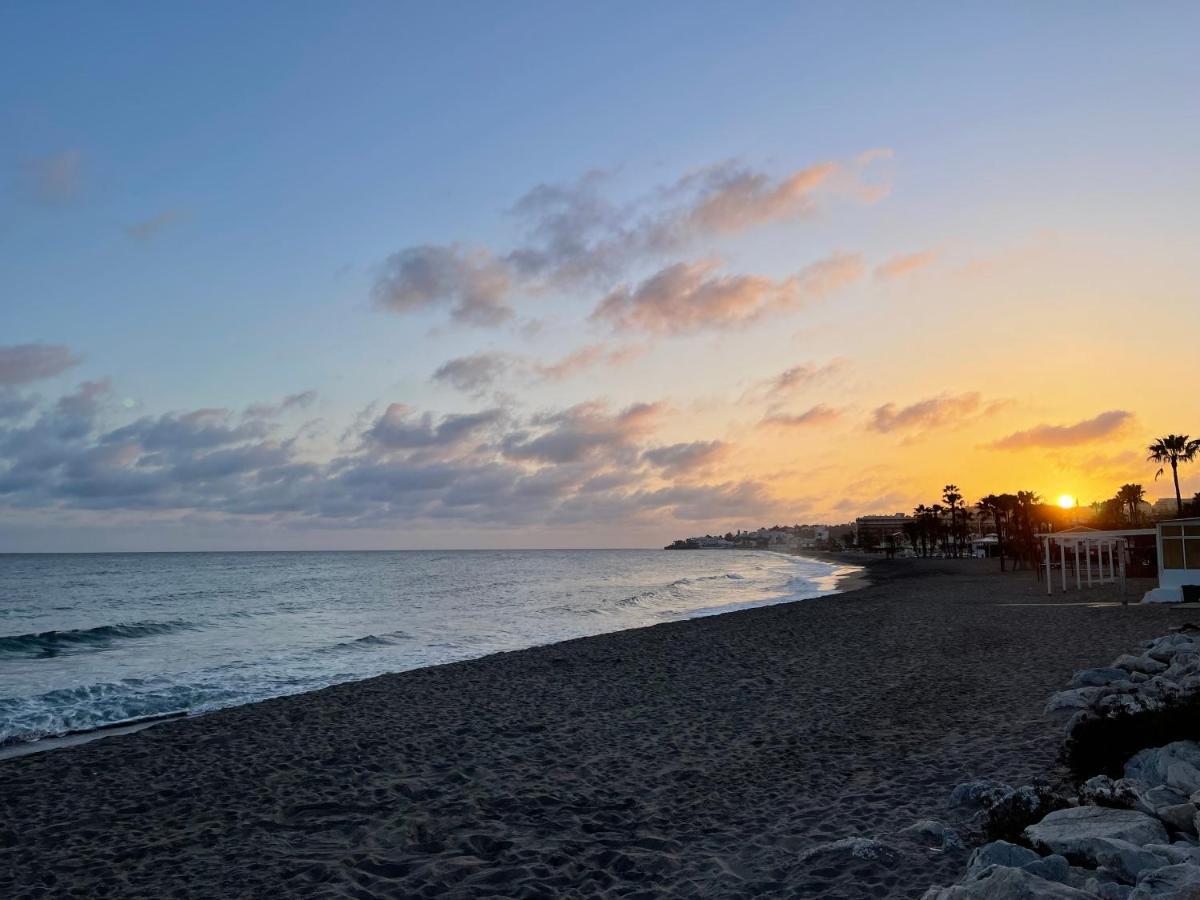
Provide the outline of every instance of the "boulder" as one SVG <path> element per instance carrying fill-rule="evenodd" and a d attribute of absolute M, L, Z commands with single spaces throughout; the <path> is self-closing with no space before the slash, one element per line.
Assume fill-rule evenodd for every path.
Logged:
<path fill-rule="evenodd" d="M 1068 883 L 1071 870 L 1070 864 L 1066 858 L 1056 853 L 1045 857 L 1041 857 L 1025 864 L 1021 868 L 1046 880 L 1064 883 Z"/>
<path fill-rule="evenodd" d="M 1035 847 L 1070 857 L 1080 854 L 1090 841 L 1097 839 L 1125 841 L 1138 845 L 1149 843 L 1168 843 L 1167 834 L 1162 824 L 1147 814 L 1133 810 L 1091 806 L 1082 806 L 1052 812 L 1039 822 L 1025 828 L 1024 835 Z"/>
<path fill-rule="evenodd" d="M 1173 865 L 1145 872 L 1140 876 L 1136 885 L 1129 896 L 1129 900 L 1195 900 L 1200 897 L 1200 866 L 1185 864 Z"/>
<path fill-rule="evenodd" d="M 1195 823 L 1197 808 L 1191 801 L 1178 804 L 1156 807 L 1154 811 L 1155 816 L 1171 828 L 1176 830 L 1197 833 L 1197 827 Z"/>
<path fill-rule="evenodd" d="M 1035 862 L 1041 858 L 1038 854 L 1031 850 L 1005 841 L 995 841 L 976 848 L 972 853 L 967 864 L 968 875 L 979 872 L 991 866 L 996 865 L 1011 867 L 1021 867 L 1028 863 Z"/>
<path fill-rule="evenodd" d="M 1135 844 L 1127 841 L 1107 838 L 1093 838 L 1079 843 L 1076 856 L 1108 870 L 1119 880 L 1132 885 L 1143 871 L 1160 868 L 1169 861 Z"/>
<path fill-rule="evenodd" d="M 1126 654 L 1118 658 L 1114 663 L 1114 667 L 1123 669 L 1129 672 L 1139 672 L 1149 676 L 1163 672 L 1167 669 L 1167 665 L 1147 655 L 1137 656 Z"/>
<path fill-rule="evenodd" d="M 1190 863 L 1194 865 L 1200 865 L 1200 848 L 1185 842 L 1177 842 L 1169 844 L 1146 844 L 1143 848 L 1167 860 L 1169 864 Z"/>
<path fill-rule="evenodd" d="M 817 857 L 840 857 L 844 859 L 852 858 L 862 860 L 877 860 L 890 861 L 898 857 L 895 849 L 876 839 L 860 837 L 850 837 L 833 842 L 814 846 L 803 851 L 800 855 L 801 861 L 807 861 Z"/>
<path fill-rule="evenodd" d="M 1051 696 L 1044 709 L 1044 715 L 1060 718 L 1067 718 L 1082 710 L 1090 710 L 1100 698 L 1104 690 L 1103 687 L 1094 686 L 1062 691 Z"/>
<path fill-rule="evenodd" d="M 897 838 L 910 840 L 931 848 L 942 850 L 966 849 L 956 830 L 936 820 L 924 819 L 896 833 Z"/>
<path fill-rule="evenodd" d="M 983 869 L 959 884 L 946 888 L 932 888 L 924 894 L 922 900 L 1096 900 L 1093 895 L 1067 885 L 1045 879 L 1023 869 L 994 865 Z"/>
<path fill-rule="evenodd" d="M 1086 687 L 1100 687 L 1127 681 L 1129 673 L 1125 669 L 1114 667 L 1103 667 L 1076 671 L 1068 687 L 1075 689 Z"/>
<path fill-rule="evenodd" d="M 1102 883 L 1093 881 L 1095 888 L 1091 892 L 1095 894 L 1101 900 L 1128 900 L 1133 887 L 1113 882 L 1106 882 Z"/>
<path fill-rule="evenodd" d="M 1144 790 L 1166 784 L 1188 794 L 1200 789 L 1200 782 L 1195 782 L 1200 776 L 1200 745 L 1190 741 L 1178 741 L 1161 747 L 1144 749 L 1133 756 L 1125 765 L 1124 774 L 1126 780 L 1138 782 Z M 1187 788 L 1193 782 L 1193 787 Z"/>
<path fill-rule="evenodd" d="M 997 803 L 1008 798 L 1015 792 L 1009 784 L 988 780 L 978 780 L 957 785 L 952 791 L 948 802 L 952 809 L 971 811 L 988 810 Z"/>

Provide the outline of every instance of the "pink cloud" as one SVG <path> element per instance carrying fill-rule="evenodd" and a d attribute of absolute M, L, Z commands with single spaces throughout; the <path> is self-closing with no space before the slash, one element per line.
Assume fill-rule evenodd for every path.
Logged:
<path fill-rule="evenodd" d="M 878 280 L 891 280 L 908 275 L 930 264 L 937 256 L 936 251 L 930 250 L 892 257 L 876 267 L 873 276 Z"/>
<path fill-rule="evenodd" d="M 771 311 L 785 311 L 795 309 L 824 296 L 860 277 L 863 266 L 859 254 L 836 253 L 807 267 L 789 278 L 778 280 L 764 276 L 718 274 L 719 263 L 712 260 L 671 265 L 635 286 L 623 285 L 604 298 L 592 313 L 592 320 L 605 320 L 619 330 L 639 330 L 653 333 L 678 334 L 709 328 L 745 324 Z"/>
<path fill-rule="evenodd" d="M 1116 433 L 1132 420 L 1133 413 L 1122 410 L 1111 410 L 1069 425 L 1056 425 L 1042 424 L 1026 430 L 1019 431 L 997 440 L 988 445 L 994 449 L 1022 449 L 1040 447 L 1066 447 L 1092 442 Z"/>

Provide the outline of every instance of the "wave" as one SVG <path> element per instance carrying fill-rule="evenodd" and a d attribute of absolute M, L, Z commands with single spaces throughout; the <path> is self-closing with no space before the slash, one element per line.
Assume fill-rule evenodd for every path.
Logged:
<path fill-rule="evenodd" d="M 401 641 L 414 639 L 412 635 L 402 631 L 398 631 L 382 635 L 370 634 L 324 648 L 323 652 L 375 648 L 395 645 Z"/>
<path fill-rule="evenodd" d="M 60 631 L 56 630 L 7 636 L 0 636 L 0 656 L 14 656 L 44 658 L 57 656 L 69 652 L 92 652 L 105 649 L 117 641 L 143 638 L 198 628 L 195 624 L 181 621 L 165 622 L 140 622 L 100 626 L 92 628 Z"/>

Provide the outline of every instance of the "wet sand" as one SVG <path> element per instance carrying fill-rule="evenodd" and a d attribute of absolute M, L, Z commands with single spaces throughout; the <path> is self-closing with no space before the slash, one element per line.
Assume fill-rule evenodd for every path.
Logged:
<path fill-rule="evenodd" d="M 673 623 L 392 675 L 182 720 L 86 744 L 0 762 L 0 897 L 745 897 L 911 897 L 959 877 L 965 854 L 916 848 L 895 859 L 872 859 L 807 851 L 838 838 L 894 832 L 922 818 L 947 818 L 946 797 L 956 783 L 985 776 L 1019 784 L 1054 767 L 1061 731 L 1039 715 L 1046 699 L 1080 667 L 1101 664 L 1190 615 L 1164 607 L 1093 606 L 1093 601 L 1117 599 L 1111 587 L 1047 598 L 1029 572 L 999 575 L 991 562 L 903 560 L 871 566 L 873 584 L 844 595 Z"/>

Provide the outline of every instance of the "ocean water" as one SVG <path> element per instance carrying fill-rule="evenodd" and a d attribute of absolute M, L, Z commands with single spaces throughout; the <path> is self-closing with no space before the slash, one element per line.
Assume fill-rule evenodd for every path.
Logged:
<path fill-rule="evenodd" d="M 763 551 L 406 551 L 376 552 L 0 555 L 0 746 L 172 713 L 193 714 L 391 672 L 667 621 L 810 597 L 834 591 L 843 566 Z"/>

